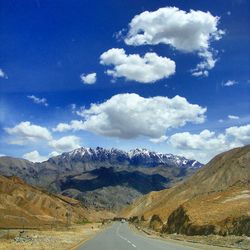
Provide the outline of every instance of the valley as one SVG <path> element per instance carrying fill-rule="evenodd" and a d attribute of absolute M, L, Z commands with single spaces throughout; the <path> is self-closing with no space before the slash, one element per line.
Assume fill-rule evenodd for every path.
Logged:
<path fill-rule="evenodd" d="M 236 245 L 243 250 L 248 243 L 247 237 L 250 231 L 249 215 L 250 193 L 250 145 L 228 151 L 217 156 L 204 166 L 196 161 L 191 161 L 177 156 L 160 154 L 143 150 L 136 150 L 136 154 L 132 156 L 120 151 L 99 148 L 91 149 L 82 148 L 51 158 L 47 161 L 40 163 L 33 163 L 25 160 L 8 157 L 0 157 L 0 228 L 7 229 L 22 228 L 26 230 L 56 230 L 70 230 L 75 225 L 83 223 L 90 226 L 94 223 L 101 222 L 109 227 L 112 220 L 117 217 L 124 218 L 141 231 L 148 232 L 149 235 L 172 239 L 178 239 L 177 234 L 184 241 L 190 240 L 206 244 L 210 244 L 205 239 L 211 237 L 211 243 L 216 245 L 217 239 L 212 239 L 212 235 L 220 235 L 220 245 L 231 246 Z M 203 241 L 195 236 L 205 237 Z M 237 245 L 236 241 L 243 242 Z"/>
<path fill-rule="evenodd" d="M 250 21 L 250 0 L 160 0 L 156 1 L 114 0 L 97 1 L 93 0 L 0 0 L 0 197 L 0 250 L 231 250 L 250 250 Z"/>
<path fill-rule="evenodd" d="M 6 157 L 0 157 L 0 174 L 7 176 L 18 176 L 28 183 L 32 185 L 38 186 L 54 193 L 61 194 L 80 200 L 83 204 L 99 209 L 107 209 L 115 212 L 119 210 L 123 207 L 131 203 L 134 199 L 139 197 L 152 191 L 158 191 L 172 186 L 177 182 L 190 176 L 203 165 L 199 162 L 170 154 L 162 154 L 149 151 L 145 149 L 136 149 L 128 152 L 116 149 L 106 149 L 98 147 L 96 148 L 79 148 L 67 153 L 51 158 L 47 161 L 40 163 L 34 163 L 21 159 Z M 114 194 L 119 194 L 115 198 Z"/>

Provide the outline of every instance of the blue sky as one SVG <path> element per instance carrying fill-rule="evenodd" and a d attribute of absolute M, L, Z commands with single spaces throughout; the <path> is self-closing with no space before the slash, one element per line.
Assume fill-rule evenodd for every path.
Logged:
<path fill-rule="evenodd" d="M 28 0 L 24 1 L 1 1 L 0 57 L 0 154 L 26 158 L 35 161 L 40 161 L 57 154 L 79 146 L 94 147 L 98 146 L 123 148 L 127 150 L 138 147 L 148 148 L 157 151 L 179 154 L 205 162 L 218 153 L 233 147 L 250 144 L 250 77 L 249 73 L 250 57 L 250 4 L 248 0 L 193 1 L 124 1 L 120 0 L 108 1 L 63 1 Z M 72 125 L 72 120 L 78 121 L 78 125 Z M 63 128 L 59 129 L 58 124 L 64 124 Z"/>

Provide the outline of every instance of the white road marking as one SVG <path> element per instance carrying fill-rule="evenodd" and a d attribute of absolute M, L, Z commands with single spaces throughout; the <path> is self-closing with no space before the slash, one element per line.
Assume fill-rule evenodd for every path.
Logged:
<path fill-rule="evenodd" d="M 121 224 L 117 227 L 116 234 L 116 235 L 122 239 L 127 242 L 135 248 L 136 248 L 136 245 L 131 242 L 131 241 L 124 237 L 119 233 L 119 231 Z"/>

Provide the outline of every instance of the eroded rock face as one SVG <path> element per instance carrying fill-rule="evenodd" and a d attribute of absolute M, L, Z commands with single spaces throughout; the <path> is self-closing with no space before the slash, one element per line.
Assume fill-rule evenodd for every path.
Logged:
<path fill-rule="evenodd" d="M 149 226 L 150 228 L 156 231 L 161 231 L 162 229 L 163 223 L 161 219 L 158 215 L 153 215 L 151 218 Z"/>
<path fill-rule="evenodd" d="M 141 221 L 140 220 L 138 216 L 134 216 L 129 218 L 129 222 L 136 224 L 137 224 Z"/>
<path fill-rule="evenodd" d="M 230 218 L 230 217 L 223 221 L 222 222 L 220 228 L 219 234 L 224 236 L 227 235 L 239 235 L 237 236 L 243 235 L 250 236 L 250 216 L 240 216 L 242 217 L 234 218 Z"/>
<path fill-rule="evenodd" d="M 229 217 L 224 220 L 220 222 L 214 222 L 214 224 L 207 224 L 199 225 L 191 220 L 185 207 L 181 205 L 170 215 L 168 219 L 167 224 L 163 226 L 161 232 L 166 233 L 172 234 L 173 233 L 191 235 L 189 236 L 198 235 L 203 235 L 216 234 L 224 236 L 229 235 L 243 235 L 250 236 L 250 216 L 243 216 L 236 218 Z"/>
<path fill-rule="evenodd" d="M 179 206 L 169 217 L 166 225 L 162 228 L 162 232 L 167 233 L 174 233 L 190 235 L 207 235 L 215 233 L 215 226 L 213 225 L 201 225 L 193 224 L 190 219 L 185 208 L 183 206 Z"/>

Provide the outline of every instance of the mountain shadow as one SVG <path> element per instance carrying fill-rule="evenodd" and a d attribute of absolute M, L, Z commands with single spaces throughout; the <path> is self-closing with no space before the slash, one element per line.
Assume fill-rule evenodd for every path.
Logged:
<path fill-rule="evenodd" d="M 128 171 L 124 170 L 120 171 L 116 171 L 113 167 L 109 168 L 102 167 L 79 175 L 69 176 L 59 180 L 59 186 L 62 191 L 69 189 L 76 189 L 82 192 L 91 191 L 105 187 L 124 186 L 130 187 L 134 189 L 142 194 L 146 194 L 152 191 L 158 191 L 164 189 L 171 180 L 159 174 L 154 174 L 148 175 L 144 173 L 137 171 Z"/>

